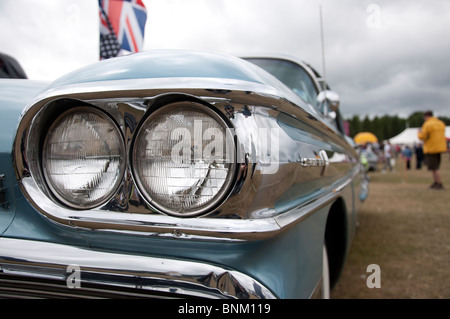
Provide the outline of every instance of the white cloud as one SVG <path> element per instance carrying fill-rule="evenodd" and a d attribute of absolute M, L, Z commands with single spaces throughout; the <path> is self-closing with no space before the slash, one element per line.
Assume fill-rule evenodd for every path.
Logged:
<path fill-rule="evenodd" d="M 450 53 L 450 2 L 446 0 L 361 0 L 319 0 L 315 1 L 281 0 L 144 0 L 148 11 L 144 49 L 173 48 L 203 50 L 233 53 L 274 52 L 294 55 L 310 63 L 318 70 L 322 71 L 319 13 L 319 4 L 322 8 L 324 23 L 327 75 L 330 85 L 341 95 L 343 116 L 389 113 L 407 115 L 417 110 L 432 108 L 439 114 L 450 116 L 446 103 L 450 98 L 450 64 L 448 60 Z M 0 51 L 14 56 L 21 62 L 30 78 L 43 79 L 53 79 L 67 72 L 98 60 L 98 15 L 97 0 L 1 0 L 0 5 L 0 29 L 9 31 L 0 33 Z"/>
<path fill-rule="evenodd" d="M 32 1 L 16 0 L 12 1 L 2 1 L 0 5 L 0 30 L 9 30 L 0 34 L 0 52 L 12 55 L 21 63 L 29 78 L 36 79 L 52 80 L 70 71 L 98 60 L 98 21 L 97 2 L 89 0 L 71 1 L 72 0 L 42 1 L 36 0 Z"/>

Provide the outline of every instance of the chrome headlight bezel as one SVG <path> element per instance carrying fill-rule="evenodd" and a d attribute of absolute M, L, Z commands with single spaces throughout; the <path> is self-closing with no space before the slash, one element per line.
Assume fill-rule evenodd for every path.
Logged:
<path fill-rule="evenodd" d="M 258 237 L 270 236 L 279 232 L 279 225 L 267 214 L 255 214 L 267 202 L 271 202 L 271 198 L 267 198 L 264 203 L 255 203 L 262 180 L 261 174 L 258 164 L 258 140 L 256 116 L 252 109 L 258 107 L 274 113 L 275 106 L 285 102 L 277 97 L 270 98 L 272 91 L 257 85 L 265 94 L 252 94 L 252 90 L 242 90 L 232 83 L 223 87 L 220 81 L 220 90 L 208 89 L 211 79 L 202 80 L 192 89 L 167 89 L 165 85 L 173 80 L 160 83 L 160 79 L 141 80 L 110 83 L 113 88 L 105 92 L 105 84 L 92 87 L 87 90 L 83 86 L 65 87 L 54 89 L 37 96 L 22 113 L 14 139 L 13 152 L 13 162 L 18 184 L 25 198 L 37 212 L 58 224 L 85 229 L 119 232 L 127 231 L 148 236 L 166 236 L 176 238 L 208 238 L 215 240 L 246 240 Z M 182 101 L 200 104 L 216 114 L 231 128 L 232 146 L 235 152 L 235 165 L 234 176 L 229 187 L 210 209 L 188 215 L 172 215 L 157 208 L 145 198 L 135 178 L 132 165 L 132 155 L 134 139 L 142 124 L 153 112 L 169 104 Z M 91 208 L 75 209 L 64 204 L 54 196 L 45 181 L 41 167 L 43 134 L 58 116 L 72 107 L 84 106 L 96 108 L 110 116 L 120 129 L 126 148 L 126 167 L 122 181 L 116 193 L 111 196 L 110 200 L 99 206 Z M 271 100 L 259 106 L 262 98 Z M 247 105 L 252 105 L 250 114 Z"/>
<path fill-rule="evenodd" d="M 203 215 L 211 212 L 221 204 L 227 197 L 234 182 L 236 173 L 235 143 L 232 135 L 230 132 L 230 126 L 227 122 L 220 114 L 209 107 L 198 102 L 184 101 L 178 101 L 165 105 L 148 114 L 148 116 L 142 120 L 141 125 L 134 139 L 131 154 L 131 162 L 134 179 L 147 203 L 160 212 L 177 217 L 189 217 Z M 142 157 L 138 155 L 142 153 L 142 143 L 146 140 L 146 136 L 153 133 L 151 127 L 159 119 L 165 115 L 176 116 L 178 115 L 183 116 L 190 112 L 195 113 L 206 119 L 213 121 L 218 126 L 214 129 L 220 129 L 223 138 L 222 143 L 224 153 L 221 158 L 212 160 L 215 163 L 207 163 L 203 162 L 203 166 L 208 165 L 208 168 L 199 168 L 198 160 L 207 162 L 201 153 L 202 158 L 197 158 L 194 149 L 196 145 L 192 145 L 192 161 L 187 163 L 178 163 L 178 167 L 174 166 L 170 166 L 170 161 L 164 161 L 157 157 L 149 158 L 149 161 L 159 161 L 163 166 L 169 162 L 169 166 L 164 167 L 171 173 L 173 169 L 179 171 L 185 170 L 187 176 L 179 177 L 178 181 L 183 179 L 187 180 L 203 179 L 200 177 L 194 177 L 187 171 L 196 172 L 203 171 L 207 176 L 204 177 L 202 183 L 219 184 L 221 179 L 223 180 L 216 193 L 210 196 L 211 198 L 200 204 L 184 205 L 182 195 L 178 198 L 174 194 L 174 201 L 180 201 L 178 208 L 175 208 L 166 201 L 162 200 L 160 196 L 151 191 L 152 185 L 148 185 L 143 176 Z M 178 127 L 175 129 L 188 130 L 189 125 L 193 135 L 198 133 L 192 131 L 197 129 L 195 123 L 189 122 L 183 127 Z M 210 172 L 215 172 L 216 175 L 219 170 L 226 171 L 226 177 L 211 177 Z M 197 192 L 203 188 L 203 186 L 195 187 Z M 166 175 L 165 180 L 170 180 L 170 176 Z M 213 188 L 215 186 L 205 186 L 204 188 Z M 155 176 L 155 178 L 164 178 L 164 176 Z M 179 188 L 187 188 L 189 186 L 180 186 Z M 170 197 L 169 192 L 164 196 Z M 202 136 L 206 133 L 202 131 Z M 215 168 L 210 166 L 214 164 Z M 196 144 L 195 140 L 192 144 Z M 214 161 L 218 159 L 218 163 Z"/>

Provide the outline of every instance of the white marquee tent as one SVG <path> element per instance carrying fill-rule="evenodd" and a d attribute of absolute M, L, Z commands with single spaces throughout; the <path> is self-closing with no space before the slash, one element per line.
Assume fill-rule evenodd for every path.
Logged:
<path fill-rule="evenodd" d="M 412 146 L 415 144 L 422 143 L 422 141 L 418 139 L 417 135 L 420 128 L 408 128 L 396 136 L 390 139 L 389 140 L 391 144 L 405 145 L 409 145 Z M 445 132 L 445 136 L 450 139 L 450 126 L 447 126 Z"/>

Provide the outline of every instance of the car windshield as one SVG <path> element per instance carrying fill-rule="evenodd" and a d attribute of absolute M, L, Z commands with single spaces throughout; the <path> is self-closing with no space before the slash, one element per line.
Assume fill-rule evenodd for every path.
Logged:
<path fill-rule="evenodd" d="M 247 58 L 246 60 L 253 63 L 266 70 L 281 81 L 303 99 L 317 109 L 317 95 L 318 93 L 314 84 L 309 74 L 299 65 L 290 61 L 271 58 Z"/>
<path fill-rule="evenodd" d="M 287 86 L 304 100 L 312 106 L 322 114 L 321 106 L 316 99 L 319 92 L 310 75 L 302 66 L 294 62 L 287 60 L 275 58 L 246 58 L 244 59 L 262 68 L 271 74 Z M 336 112 L 336 117 L 334 121 L 337 128 L 341 133 L 345 134 L 345 132 L 342 117 L 338 109 Z M 317 77 L 321 77 L 315 70 L 311 68 Z M 327 84 L 327 89 L 330 89 Z"/>

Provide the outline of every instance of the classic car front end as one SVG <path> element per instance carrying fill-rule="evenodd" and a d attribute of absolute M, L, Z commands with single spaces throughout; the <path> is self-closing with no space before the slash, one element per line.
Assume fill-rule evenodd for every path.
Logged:
<path fill-rule="evenodd" d="M 48 85 L 20 80 L 2 82 L 2 107 L 9 110 L 2 120 L 2 131 L 16 131 L 2 136 L 1 149 L 3 196 L 0 218 L 0 294 L 14 296 L 119 296 L 237 298 L 310 298 L 322 293 L 329 296 L 329 287 L 335 283 L 341 270 L 353 236 L 363 177 L 358 155 L 348 141 L 312 107 L 274 77 L 249 62 L 230 56 L 202 52 L 157 50 L 103 61 L 69 74 Z"/>

